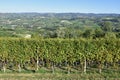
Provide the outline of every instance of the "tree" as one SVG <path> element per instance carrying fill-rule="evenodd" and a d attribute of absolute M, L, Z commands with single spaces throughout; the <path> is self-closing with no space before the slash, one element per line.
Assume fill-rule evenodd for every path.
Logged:
<path fill-rule="evenodd" d="M 95 38 L 100 38 L 105 36 L 105 33 L 100 29 L 95 29 L 94 39 Z"/>
<path fill-rule="evenodd" d="M 83 37 L 88 38 L 94 37 L 93 36 L 94 33 L 92 29 L 86 29 L 84 33 L 83 32 Z"/>
<path fill-rule="evenodd" d="M 101 29 L 106 32 L 111 32 L 112 30 L 112 23 L 110 21 L 106 21 L 101 24 Z"/>

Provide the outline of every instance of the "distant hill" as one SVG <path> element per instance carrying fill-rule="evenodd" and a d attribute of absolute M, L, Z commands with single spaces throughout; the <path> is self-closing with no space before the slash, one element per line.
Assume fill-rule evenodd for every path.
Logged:
<path fill-rule="evenodd" d="M 29 17 L 27 18 L 32 17 L 40 16 L 43 17 L 51 17 L 64 18 L 75 18 L 84 17 L 82 18 L 87 17 L 120 17 L 120 14 L 111 14 L 113 13 L 109 14 L 101 14 L 87 13 L 0 13 L 0 17 L 3 18 L 9 18 L 13 17 L 11 18 L 16 17 L 14 18 L 21 17 Z"/>
<path fill-rule="evenodd" d="M 64 36 L 71 37 L 76 35 L 77 36 L 81 36 L 85 31 L 85 30 L 89 29 L 93 29 L 93 31 L 98 28 L 100 28 L 103 24 L 103 23 L 107 21 L 112 28 L 112 31 L 115 32 L 120 32 L 120 14 L 103 14 L 85 13 L 0 13 L 0 37 L 5 37 L 3 36 L 10 37 L 19 37 L 28 35 L 32 35 L 37 36 L 35 35 L 46 37 L 53 37 L 58 36 L 62 37 Z M 58 34 L 59 32 L 59 36 Z M 89 33 L 89 30 L 88 31 Z"/>

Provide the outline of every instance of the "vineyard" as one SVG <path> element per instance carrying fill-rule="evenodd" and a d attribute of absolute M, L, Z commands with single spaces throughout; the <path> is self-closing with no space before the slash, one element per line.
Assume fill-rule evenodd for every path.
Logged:
<path fill-rule="evenodd" d="M 78 72 L 80 72 L 87 73 L 87 69 L 91 69 L 92 72 L 95 69 L 97 69 L 98 73 L 102 73 L 102 70 L 109 68 L 109 69 L 113 69 L 118 70 L 120 66 L 120 39 L 77 39 L 27 39 L 9 38 L 1 38 L 0 41 L 0 67 L 1 71 L 6 72 L 7 69 L 14 71 L 20 72 L 24 69 L 25 70 L 31 70 L 34 72 L 40 71 L 38 70 L 43 67 L 50 69 L 52 73 L 55 73 L 55 69 L 64 69 L 68 74 L 72 73 L 76 70 Z M 75 69 L 74 70 L 74 71 L 71 70 Z"/>

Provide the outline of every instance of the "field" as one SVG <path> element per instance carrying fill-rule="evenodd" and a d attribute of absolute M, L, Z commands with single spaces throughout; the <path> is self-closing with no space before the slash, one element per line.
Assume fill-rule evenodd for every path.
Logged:
<path fill-rule="evenodd" d="M 33 73 L 35 74 L 31 73 L 27 74 L 29 73 L 15 73 L 9 74 L 11 73 L 8 73 L 4 74 L 0 74 L 0 80 L 120 80 L 120 75 L 119 77 L 120 74 L 115 74 L 111 76 L 118 76 L 116 77 L 111 77 L 110 73 L 109 76 L 105 76 L 104 74 L 96 74 L 98 73 L 94 74 L 96 73 L 92 74 L 68 74 L 70 75 L 66 74 L 56 74 L 44 73 L 46 74 L 40 73 Z"/>
<path fill-rule="evenodd" d="M 106 39 L 101 39 L 97 40 L 89 39 L 88 40 L 84 39 L 23 39 L 1 38 L 0 41 L 0 76 L 1 80 L 94 80 L 106 80 L 110 79 L 115 80 L 113 79 L 119 80 L 120 76 L 120 49 L 120 40 L 118 39 L 110 39 L 112 40 Z"/>
<path fill-rule="evenodd" d="M 91 70 L 90 72 L 90 68 L 89 70 L 88 68 L 86 73 L 81 72 L 77 72 L 77 70 L 75 73 L 75 70 L 69 74 L 64 71 L 61 69 L 55 69 L 55 73 L 52 73 L 52 71 L 50 69 L 43 68 L 39 69 L 39 71 L 35 73 L 28 71 L 21 70 L 23 71 L 19 73 L 17 72 L 11 72 L 8 70 L 7 69 L 6 73 L 3 73 L 1 70 L 0 75 L 0 80 L 120 80 L 120 72 L 119 72 L 120 70 L 117 71 L 113 70 L 108 70 L 110 69 L 103 70 L 103 71 L 100 75 L 97 71 L 97 69 L 93 71 Z"/>

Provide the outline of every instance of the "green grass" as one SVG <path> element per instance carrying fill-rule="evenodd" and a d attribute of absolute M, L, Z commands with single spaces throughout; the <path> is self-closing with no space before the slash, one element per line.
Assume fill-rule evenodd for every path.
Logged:
<path fill-rule="evenodd" d="M 0 74 L 0 80 L 120 80 L 120 78 L 116 77 L 115 78 L 113 77 L 114 78 L 107 76 L 105 78 L 105 76 L 101 74 L 96 74 L 98 73 L 94 74 L 58 74 L 44 73 L 45 74 L 41 73 L 16 73 L 12 74 L 8 73 L 3 73 L 5 74 Z"/>
<path fill-rule="evenodd" d="M 23 70 L 21 71 L 23 72 L 18 73 L 17 71 L 13 72 L 7 69 L 8 70 L 4 73 L 3 71 L 0 71 L 0 80 L 120 80 L 120 71 L 104 70 L 103 71 L 100 75 L 97 71 L 87 70 L 87 73 L 86 74 L 79 71 L 73 72 L 72 72 L 69 74 L 66 73 L 68 72 L 63 69 L 56 68 L 55 71 L 54 75 L 51 70 L 52 69 L 48 69 L 43 67 L 39 69 L 40 70 L 34 73 L 32 71 L 28 70 L 29 71 Z M 73 71 L 75 71 L 74 68 Z"/>

